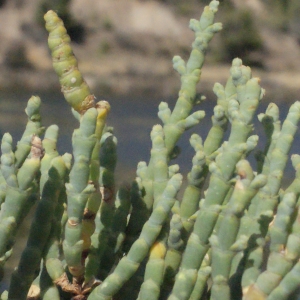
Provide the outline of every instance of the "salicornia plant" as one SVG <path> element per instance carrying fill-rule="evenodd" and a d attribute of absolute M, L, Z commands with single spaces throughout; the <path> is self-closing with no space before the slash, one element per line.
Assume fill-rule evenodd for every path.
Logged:
<path fill-rule="evenodd" d="M 196 91 L 209 42 L 222 26 L 213 22 L 220 2 L 213 0 L 204 10 L 200 20 L 191 20 L 190 27 L 196 34 L 190 55 L 186 62 L 179 56 L 174 56 L 173 65 L 181 79 L 181 86 L 175 106 L 171 110 L 164 101 L 159 105 L 158 114 L 162 124 L 153 126 L 151 133 L 152 147 L 149 161 L 138 163 L 135 181 L 129 186 L 115 187 L 114 177 L 117 141 L 112 129 L 105 124 L 110 107 L 107 101 L 97 101 L 78 69 L 77 61 L 71 49 L 70 40 L 62 21 L 54 11 L 49 11 L 45 16 L 54 68 L 59 78 L 62 91 L 79 124 L 72 137 L 73 154 L 60 155 L 56 149 L 58 127 L 54 124 L 45 129 L 41 125 L 39 97 L 31 97 L 26 108 L 28 121 L 22 137 L 14 150 L 11 134 L 4 134 L 1 145 L 0 197 L 1 201 L 0 222 L 0 273 L 3 278 L 4 266 L 12 252 L 17 231 L 33 204 L 37 202 L 36 212 L 32 222 L 26 246 L 12 275 L 8 291 L 2 293 L 1 300 L 43 299 L 48 300 L 71 299 L 107 300 L 156 299 L 181 300 L 214 299 L 218 300 L 241 299 L 256 299 L 285 300 L 300 286 L 300 208 L 299 204 L 300 184 L 300 155 L 292 155 L 292 162 L 297 174 L 291 184 L 284 190 L 281 183 L 289 152 L 300 118 L 300 102 L 293 103 L 283 124 L 279 119 L 279 108 L 271 102 L 264 114 L 257 115 L 265 130 L 265 146 L 257 156 L 256 172 L 246 158 L 257 145 L 258 136 L 252 135 L 257 109 L 264 94 L 259 78 L 252 77 L 251 70 L 237 58 L 233 60 L 226 86 L 216 83 L 213 90 L 217 98 L 210 130 L 205 138 L 197 134 L 191 136 L 190 143 L 195 152 L 181 197 L 177 197 L 183 178 L 177 165 L 172 164 L 172 159 L 178 155 L 177 141 L 188 129 L 197 125 L 204 116 L 204 111 L 195 110 L 195 105 L 201 103 Z"/>

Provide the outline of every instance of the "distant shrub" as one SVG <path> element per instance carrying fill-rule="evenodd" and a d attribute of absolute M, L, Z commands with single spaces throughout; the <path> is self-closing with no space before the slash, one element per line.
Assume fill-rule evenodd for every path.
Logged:
<path fill-rule="evenodd" d="M 229 9 L 224 17 L 223 23 L 224 29 L 221 33 L 222 45 L 221 53 L 222 59 L 228 62 L 232 61 L 234 57 L 243 57 L 246 64 L 253 65 L 261 65 L 261 62 L 255 60 L 251 55 L 254 51 L 259 51 L 263 49 L 263 41 L 255 24 L 253 17 L 249 11 L 243 10 L 239 10 Z"/>
<path fill-rule="evenodd" d="M 24 44 L 19 42 L 15 42 L 17 43 L 14 43 L 10 46 L 5 54 L 5 65 L 9 67 L 14 69 L 23 68 L 32 68 L 32 66 L 28 60 L 26 54 L 26 50 Z"/>
<path fill-rule="evenodd" d="M 291 33 L 300 39 L 299 29 L 300 27 L 300 17 L 299 19 L 300 11 L 300 0 L 265 0 L 269 13 L 266 19 L 269 25 L 274 28 L 280 30 L 284 32 Z"/>
<path fill-rule="evenodd" d="M 101 42 L 99 46 L 99 55 L 102 56 L 109 53 L 111 50 L 111 46 L 109 42 L 110 41 L 105 40 L 101 41 Z"/>
<path fill-rule="evenodd" d="M 6 2 L 6 0 L 0 0 L 0 8 L 2 8 Z"/>
<path fill-rule="evenodd" d="M 295 35 L 297 39 L 299 44 L 300 44 L 300 17 L 299 19 L 300 13 L 300 1 L 298 0 L 292 0 L 290 4 L 288 14 L 288 20 L 289 18 L 288 26 L 293 35 Z"/>
<path fill-rule="evenodd" d="M 110 17 L 106 16 L 103 18 L 103 22 L 102 25 L 104 29 L 108 31 L 112 31 L 114 29 L 114 25 L 112 19 L 111 21 Z"/>

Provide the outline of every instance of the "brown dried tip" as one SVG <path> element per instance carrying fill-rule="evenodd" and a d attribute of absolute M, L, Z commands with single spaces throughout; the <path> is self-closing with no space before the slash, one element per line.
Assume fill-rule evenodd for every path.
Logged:
<path fill-rule="evenodd" d="M 41 139 L 38 136 L 34 135 L 32 136 L 31 145 L 31 158 L 37 159 L 41 159 L 44 155 L 44 148 L 43 148 Z"/>
<path fill-rule="evenodd" d="M 81 102 L 80 107 L 80 114 L 82 115 L 89 109 L 93 107 L 95 107 L 95 99 L 96 99 L 94 95 L 89 95 Z"/>
<path fill-rule="evenodd" d="M 87 208 L 84 209 L 83 220 L 94 220 L 96 216 L 96 213 L 92 211 Z"/>
<path fill-rule="evenodd" d="M 107 203 L 111 203 L 113 199 L 114 194 L 114 190 L 113 189 L 108 187 L 102 187 L 104 186 L 100 187 L 100 191 L 102 198 L 103 201 Z"/>
<path fill-rule="evenodd" d="M 96 108 L 99 109 L 104 109 L 108 111 L 106 112 L 109 112 L 111 107 L 110 106 L 109 102 L 105 100 L 100 100 L 102 101 L 98 101 L 96 104 Z"/>
<path fill-rule="evenodd" d="M 70 226 L 74 226 L 74 227 L 78 225 L 78 222 L 72 219 L 70 219 L 69 218 L 68 223 Z"/>
<path fill-rule="evenodd" d="M 83 284 L 83 290 L 82 294 L 86 295 L 87 294 L 95 287 L 101 284 L 101 281 L 97 279 L 93 276 L 90 280 L 89 282 Z"/>
<path fill-rule="evenodd" d="M 69 282 L 69 280 L 66 273 L 63 273 L 59 278 L 54 281 L 55 284 L 61 287 L 62 290 L 68 293 L 77 294 L 77 295 L 80 294 L 80 289 L 77 285 L 75 286 Z"/>
<path fill-rule="evenodd" d="M 40 296 L 40 287 L 36 285 L 32 284 L 28 292 L 26 300 L 38 300 Z"/>

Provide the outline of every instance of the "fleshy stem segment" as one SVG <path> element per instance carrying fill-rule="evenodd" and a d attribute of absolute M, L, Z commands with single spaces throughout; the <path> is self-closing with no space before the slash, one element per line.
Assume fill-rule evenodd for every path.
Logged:
<path fill-rule="evenodd" d="M 53 64 L 54 69 L 59 77 L 62 91 L 66 100 L 71 106 L 74 109 L 81 114 L 85 113 L 90 108 L 95 106 L 95 97 L 91 93 L 89 88 L 78 69 L 78 64 L 70 44 L 71 40 L 64 26 L 63 22 L 54 11 L 50 10 L 45 14 L 44 18 L 46 22 L 46 28 L 49 33 L 48 44 L 52 54 Z"/>

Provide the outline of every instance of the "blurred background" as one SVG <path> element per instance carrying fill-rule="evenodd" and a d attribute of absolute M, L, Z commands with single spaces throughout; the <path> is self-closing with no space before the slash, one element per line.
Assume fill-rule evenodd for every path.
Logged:
<path fill-rule="evenodd" d="M 55 123 L 61 128 L 58 149 L 62 153 L 71 151 L 71 132 L 77 124 L 61 94 L 58 79 L 52 68 L 50 56 L 47 46 L 47 34 L 44 28 L 43 14 L 49 9 L 55 10 L 64 21 L 73 42 L 73 48 L 83 75 L 98 99 L 108 100 L 112 108 L 109 118 L 109 125 L 113 126 L 118 140 L 118 149 L 117 182 L 131 182 L 135 175 L 136 164 L 142 160 L 148 160 L 151 146 L 149 134 L 153 125 L 159 122 L 157 115 L 157 106 L 162 101 L 167 101 L 173 107 L 180 85 L 179 77 L 172 67 L 172 56 L 177 55 L 188 58 L 194 36 L 188 26 L 190 18 L 199 18 L 204 6 L 211 1 L 205 0 L 24 0 L 0 0 L 0 133 L 10 132 L 16 142 L 20 137 L 26 123 L 25 106 L 32 93 L 42 98 L 42 117 L 45 126 Z M 223 23 L 224 30 L 215 36 L 210 46 L 199 86 L 199 93 L 207 98 L 197 109 L 206 110 L 206 120 L 193 130 L 204 138 L 211 125 L 210 119 L 216 98 L 211 89 L 216 81 L 226 84 L 232 59 L 236 57 L 242 58 L 244 63 L 252 67 L 254 76 L 261 77 L 261 84 L 267 91 L 259 112 L 263 112 L 270 101 L 280 105 L 281 117 L 285 118 L 289 105 L 299 97 L 300 74 L 300 0 L 222 0 L 216 21 Z M 191 166 L 192 150 L 188 143 L 190 132 L 179 143 L 182 152 L 178 159 L 183 173 L 187 173 Z M 300 142 L 299 132 L 292 153 L 299 153 Z M 289 163 L 286 182 L 292 177 L 294 173 Z M 257 124 L 257 133 L 263 136 L 263 129 Z M 263 147 L 262 140 L 259 147 Z"/>
<path fill-rule="evenodd" d="M 179 75 L 172 68 L 172 57 L 177 54 L 187 60 L 194 37 L 193 33 L 188 27 L 190 18 L 199 18 L 204 7 L 210 0 L 23 0 L 0 0 L 0 133 L 10 132 L 16 142 L 20 137 L 26 122 L 24 111 L 27 101 L 32 94 L 39 95 L 42 100 L 42 117 L 45 126 L 55 123 L 61 128 L 58 147 L 61 153 L 71 152 L 71 132 L 77 125 L 61 93 L 57 76 L 54 72 L 47 44 L 47 33 L 44 27 L 43 14 L 50 9 L 55 10 L 64 21 L 72 40 L 72 46 L 79 61 L 79 67 L 98 100 L 107 99 L 112 107 L 109 119 L 109 125 L 113 126 L 118 140 L 118 152 L 117 181 L 122 182 L 130 182 L 135 176 L 135 167 L 140 160 L 148 160 L 151 146 L 149 134 L 153 125 L 159 122 L 157 115 L 157 106 L 162 101 L 167 101 L 173 107 L 180 85 Z M 209 48 L 198 89 L 199 94 L 206 96 L 206 100 L 196 109 L 206 110 L 206 120 L 193 130 L 204 138 L 211 125 L 210 120 L 216 99 L 212 89 L 215 82 L 226 83 L 232 58 L 241 57 L 244 63 L 252 67 L 254 76 L 261 77 L 261 86 L 267 90 L 260 111 L 264 111 L 268 103 L 272 101 L 280 105 L 282 118 L 284 118 L 291 103 L 299 98 L 300 74 L 300 0 L 222 0 L 215 21 L 223 23 L 224 29 L 214 37 Z M 193 152 L 188 142 L 191 132 L 179 142 L 182 152 L 178 159 L 183 173 L 189 172 Z M 293 152 L 300 146 L 300 139 L 297 139 Z M 263 135 L 261 125 L 257 124 L 258 134 Z M 290 178 L 294 171 L 289 167 Z M 262 139 L 259 146 L 263 147 Z"/>
<path fill-rule="evenodd" d="M 157 123 L 157 105 L 162 101 L 168 101 L 171 107 L 174 104 L 180 84 L 178 74 L 173 70 L 171 60 L 174 55 L 181 55 L 184 59 L 188 58 L 194 33 L 188 28 L 190 18 L 199 18 L 204 6 L 211 2 L 207 0 L 23 0 L 0 0 L 0 115 L 0 132 L 10 131 L 17 140 L 26 121 L 23 111 L 31 94 L 38 94 L 42 99 L 42 112 L 45 126 L 56 122 L 60 128 L 59 150 L 64 151 L 71 151 L 70 132 L 76 124 L 61 94 L 58 79 L 52 68 L 47 42 L 47 35 L 44 25 L 43 14 L 50 9 L 55 10 L 64 21 L 73 42 L 73 49 L 79 61 L 79 67 L 92 90 L 99 100 L 104 99 L 111 103 L 112 111 L 109 120 L 110 125 L 114 126 L 119 142 L 119 174 L 125 174 L 132 179 L 138 161 L 148 159 L 150 146 L 149 133 L 153 124 Z M 199 92 L 207 97 L 201 108 L 206 110 L 208 121 L 201 128 L 203 136 L 210 125 L 209 120 L 216 99 L 212 92 L 213 84 L 217 81 L 224 84 L 228 76 L 231 60 L 236 57 L 242 58 L 244 63 L 252 67 L 254 76 L 259 76 L 263 87 L 267 90 L 263 108 L 271 101 L 281 105 L 283 117 L 286 113 L 287 105 L 299 98 L 300 66 L 300 1 L 294 0 L 222 0 L 216 21 L 223 22 L 224 30 L 215 36 L 210 46 L 199 86 Z M 182 155 L 184 162 L 190 154 L 187 149 Z"/>
<path fill-rule="evenodd" d="M 0 61 L 1 65 L 0 86 L 1 90 L 15 88 L 39 91 L 52 90 L 58 87 L 57 79 L 53 73 L 46 43 L 47 35 L 44 26 L 43 14 L 49 9 L 55 10 L 64 21 L 74 45 L 75 52 L 80 61 L 80 66 L 87 80 L 96 91 L 102 95 L 131 95 L 157 97 L 166 97 L 176 94 L 178 87 L 177 77 L 172 70 L 170 61 L 174 55 L 179 54 L 187 58 L 194 35 L 188 28 L 189 18 L 198 18 L 205 4 L 211 1 L 205 0 L 87 0 L 0 0 Z M 287 88 L 295 87 L 297 80 L 295 74 L 300 66 L 300 4 L 298 0 L 222 0 L 217 18 L 224 26 L 224 30 L 216 36 L 211 45 L 206 66 L 208 71 L 203 74 L 203 82 L 214 81 L 211 77 L 221 80 L 227 75 L 227 65 L 223 74 L 221 65 L 229 64 L 234 57 L 241 57 L 245 64 L 258 68 L 260 72 L 273 73 L 265 76 L 267 82 L 273 81 Z M 290 78 L 288 74 L 294 74 Z"/>

